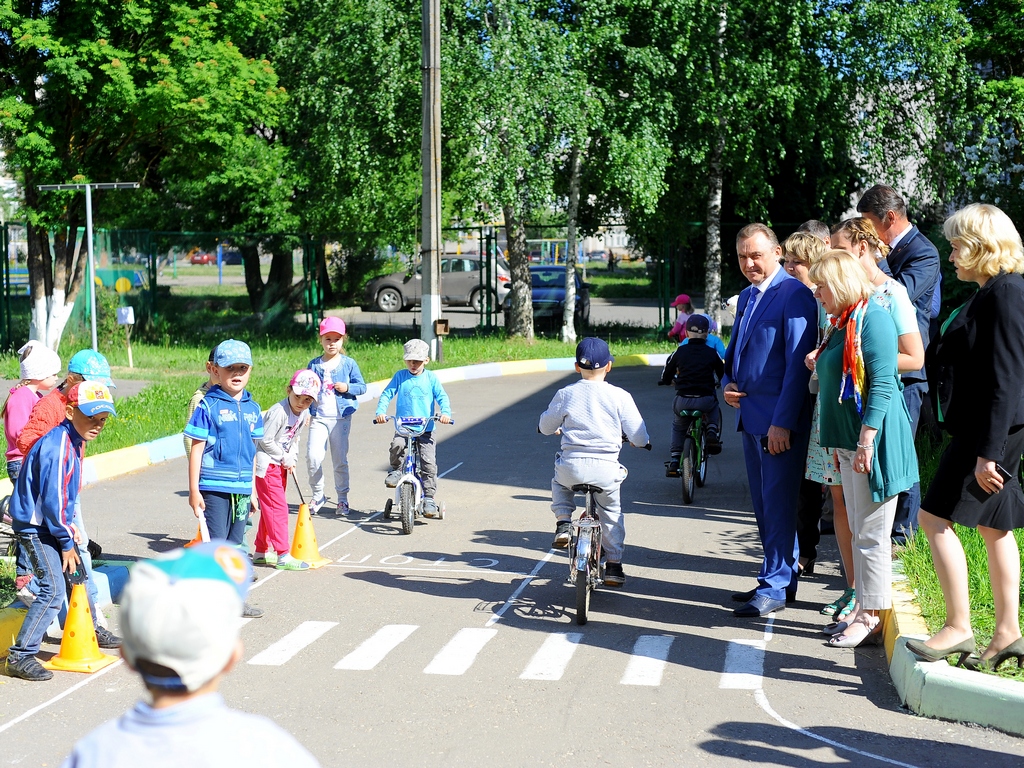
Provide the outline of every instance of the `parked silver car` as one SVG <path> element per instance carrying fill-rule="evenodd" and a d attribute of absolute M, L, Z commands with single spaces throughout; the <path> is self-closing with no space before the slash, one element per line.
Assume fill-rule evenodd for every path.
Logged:
<path fill-rule="evenodd" d="M 481 260 L 477 254 L 446 254 L 441 259 L 441 284 L 440 289 L 442 302 L 449 305 L 469 306 L 478 312 L 485 295 L 485 288 L 481 276 Z M 421 301 L 422 287 L 421 269 L 419 264 L 413 273 L 398 272 L 378 277 L 369 281 L 365 289 L 366 304 L 372 308 L 386 312 L 395 312 L 419 306 Z M 511 281 L 509 264 L 503 256 L 498 256 L 492 264 L 492 308 L 500 308 L 510 290 Z"/>

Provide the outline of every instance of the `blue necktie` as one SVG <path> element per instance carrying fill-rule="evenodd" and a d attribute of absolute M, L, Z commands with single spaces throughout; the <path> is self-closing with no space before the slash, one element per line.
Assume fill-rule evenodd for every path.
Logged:
<path fill-rule="evenodd" d="M 750 329 L 751 315 L 755 305 L 757 297 L 761 290 L 756 286 L 752 286 L 743 316 L 743 328 L 742 339 L 745 341 Z"/>

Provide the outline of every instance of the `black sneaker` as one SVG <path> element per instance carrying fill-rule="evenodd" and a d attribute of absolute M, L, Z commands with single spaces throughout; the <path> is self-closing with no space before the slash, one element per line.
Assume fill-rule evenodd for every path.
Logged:
<path fill-rule="evenodd" d="M 567 548 L 571 539 L 572 525 L 570 521 L 559 521 L 556 525 L 556 529 L 552 547 L 562 549 Z"/>
<path fill-rule="evenodd" d="M 17 661 L 13 662 L 8 658 L 5 664 L 5 672 L 9 676 L 29 681 L 43 681 L 50 680 L 53 676 L 52 671 L 45 669 L 34 656 L 26 656 Z"/>
<path fill-rule="evenodd" d="M 96 627 L 95 631 L 99 648 L 105 649 L 116 649 L 121 647 L 122 643 L 122 639 L 111 632 L 107 629 L 100 627 Z"/>
<path fill-rule="evenodd" d="M 666 468 L 665 473 L 666 477 L 674 478 L 680 476 L 679 469 L 679 460 L 677 456 L 665 464 Z"/>
<path fill-rule="evenodd" d="M 264 611 L 259 608 L 246 603 L 243 606 L 242 618 L 259 618 L 264 615 Z"/>
<path fill-rule="evenodd" d="M 721 453 L 722 449 L 722 443 L 718 432 L 714 430 L 709 430 L 707 433 L 706 445 L 707 453 L 710 455 L 717 455 Z"/>
<path fill-rule="evenodd" d="M 621 563 L 606 562 L 603 580 L 605 586 L 618 588 L 623 586 L 625 581 L 625 575 Z"/>

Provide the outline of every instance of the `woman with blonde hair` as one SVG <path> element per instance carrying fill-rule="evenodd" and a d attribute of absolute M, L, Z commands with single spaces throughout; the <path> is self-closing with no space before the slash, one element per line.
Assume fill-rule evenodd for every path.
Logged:
<path fill-rule="evenodd" d="M 880 611 L 891 609 L 891 551 L 889 535 L 896 510 L 896 496 L 919 479 L 908 408 L 900 396 L 896 328 L 889 314 L 877 303 L 870 300 L 874 291 L 857 259 L 844 250 L 830 250 L 810 269 L 809 277 L 817 287 L 815 292 L 836 330 L 820 344 L 815 362 L 821 413 L 821 445 L 836 450 L 852 539 L 852 562 L 857 584 L 857 606 L 842 631 L 831 636 L 829 645 L 852 648 L 880 635 Z"/>
<path fill-rule="evenodd" d="M 944 224 L 944 234 L 953 248 L 950 257 L 960 281 L 977 283 L 979 290 L 947 320 L 933 350 L 938 369 L 937 408 L 941 424 L 952 436 L 919 513 L 920 528 L 925 531 L 946 605 L 946 619 L 942 628 L 926 641 L 908 640 L 907 647 L 924 660 L 936 660 L 956 654 L 970 668 L 993 669 L 1011 657 L 1024 666 L 1024 648 L 1019 621 L 1020 557 L 1013 530 L 1024 527 L 1024 495 L 1017 479 L 1024 442 L 1024 265 L 1024 252 L 1020 235 L 1007 215 L 993 205 L 972 204 L 953 214 Z M 967 565 L 963 547 L 952 523 L 977 529 L 986 546 L 995 615 L 995 633 L 980 656 L 970 656 L 976 647 L 971 625 Z"/>

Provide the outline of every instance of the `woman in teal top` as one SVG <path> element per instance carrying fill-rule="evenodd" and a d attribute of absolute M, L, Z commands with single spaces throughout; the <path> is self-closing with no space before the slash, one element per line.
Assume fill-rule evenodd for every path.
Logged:
<path fill-rule="evenodd" d="M 853 647 L 879 635 L 881 627 L 879 612 L 891 608 L 891 556 L 890 533 L 895 514 L 897 495 L 918 480 L 917 461 L 907 408 L 900 392 L 896 325 L 887 311 L 870 299 L 874 291 L 857 259 L 845 251 L 832 250 L 810 269 L 810 278 L 817 286 L 816 294 L 837 327 L 819 351 L 816 363 L 821 414 L 821 445 L 836 449 L 853 542 L 853 562 L 857 585 L 857 609 L 828 643 L 841 647 Z"/>

